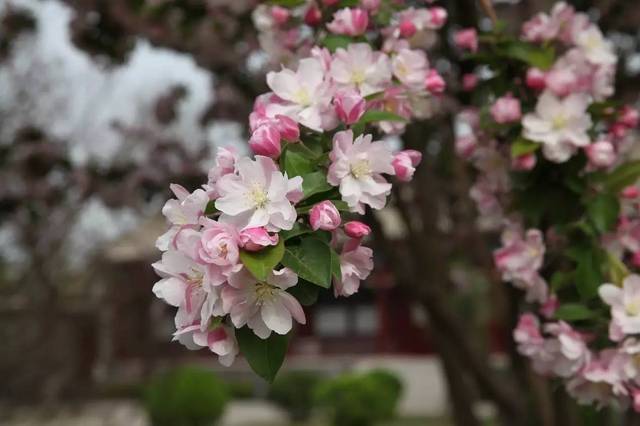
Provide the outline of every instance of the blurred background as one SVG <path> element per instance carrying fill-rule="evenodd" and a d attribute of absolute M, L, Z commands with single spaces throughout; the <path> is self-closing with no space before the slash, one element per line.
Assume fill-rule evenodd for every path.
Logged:
<path fill-rule="evenodd" d="M 308 324 L 298 328 L 279 379 L 272 387 L 255 376 L 241 358 L 230 368 L 219 367 L 215 356 L 203 351 L 194 353 L 171 341 L 173 309 L 154 299 L 151 289 L 156 279 L 150 265 L 160 257 L 153 244 L 166 226 L 160 211 L 172 181 L 193 190 L 204 182 L 217 146 L 233 145 L 246 152 L 247 120 L 254 98 L 265 91 L 264 74 L 286 60 L 273 42 L 257 31 L 251 16 L 260 2 L 241 0 L 0 0 L 0 408 L 0 425 L 211 425 L 319 425 L 354 426 L 381 425 L 582 424 L 580 412 L 557 385 L 535 376 L 516 353 L 510 335 L 521 301 L 516 291 L 502 284 L 492 268 L 491 251 L 498 239 L 490 224 L 476 223 L 473 204 L 468 195 L 472 175 L 454 155 L 452 116 L 460 107 L 453 98 L 434 99 L 426 108 L 426 120 L 410 125 L 404 137 L 391 143 L 421 150 L 426 158 L 413 183 L 397 189 L 387 210 L 367 216 L 375 235 L 376 269 L 362 290 L 350 299 L 337 300 L 327 293 L 307 312 Z M 640 3 L 627 0 L 578 0 L 570 2 L 593 17 L 614 41 L 620 55 L 617 90 L 619 100 L 638 105 L 640 75 Z M 452 93 L 464 101 L 468 95 L 459 87 L 461 74 L 473 71 L 450 42 L 453 30 L 478 24 L 485 28 L 490 24 L 474 0 L 439 1 L 450 13 L 446 29 L 422 42 L 430 48 L 433 64 L 446 78 Z M 554 2 L 542 0 L 495 0 L 497 14 L 513 29 L 535 12 L 548 10 Z"/>

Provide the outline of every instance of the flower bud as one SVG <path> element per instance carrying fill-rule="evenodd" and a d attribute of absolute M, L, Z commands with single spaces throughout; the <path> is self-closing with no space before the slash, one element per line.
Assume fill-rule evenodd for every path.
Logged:
<path fill-rule="evenodd" d="M 433 29 L 437 29 L 442 27 L 446 22 L 448 15 L 446 9 L 439 7 L 433 7 L 429 9 L 430 15 L 430 22 Z"/>
<path fill-rule="evenodd" d="M 425 81 L 425 87 L 428 92 L 435 94 L 439 94 L 443 93 L 446 87 L 446 83 L 440 74 L 434 69 L 430 69 L 427 74 Z"/>
<path fill-rule="evenodd" d="M 471 157 L 475 151 L 477 147 L 477 141 L 475 137 L 471 135 L 467 135 L 459 137 L 455 140 L 455 149 L 457 154 L 462 158 L 467 159 Z"/>
<path fill-rule="evenodd" d="M 512 169 L 520 171 L 528 171 L 533 169 L 537 163 L 537 159 L 534 153 L 523 154 L 512 159 Z"/>
<path fill-rule="evenodd" d="M 291 142 L 298 141 L 300 136 L 300 131 L 299 126 L 297 122 L 291 118 L 285 115 L 276 115 L 275 118 L 277 120 L 276 127 L 279 133 L 281 138 L 287 141 Z"/>
<path fill-rule="evenodd" d="M 406 182 L 411 180 L 415 171 L 415 167 L 421 162 L 422 154 L 415 150 L 404 150 L 397 153 L 394 157 L 392 163 L 395 173 L 399 180 Z"/>
<path fill-rule="evenodd" d="M 344 8 L 335 13 L 332 21 L 327 24 L 327 28 L 333 33 L 351 36 L 358 36 L 363 34 L 366 32 L 368 25 L 368 14 L 365 10 L 357 8 Z"/>
<path fill-rule="evenodd" d="M 458 48 L 463 49 L 467 49 L 475 53 L 478 49 L 478 39 L 476 30 L 473 28 L 468 28 L 456 32 L 454 35 L 454 42 Z"/>
<path fill-rule="evenodd" d="M 339 119 L 344 123 L 349 125 L 357 122 L 363 115 L 366 109 L 366 101 L 356 90 L 350 90 L 337 93 L 334 98 L 333 102 L 336 113 Z"/>
<path fill-rule="evenodd" d="M 521 110 L 520 101 L 512 96 L 510 93 L 508 95 L 498 98 L 489 111 L 496 123 L 502 124 L 514 122 L 518 121 L 521 117 Z"/>
<path fill-rule="evenodd" d="M 377 11 L 380 5 L 381 1 L 382 0 L 360 0 L 360 5 L 365 9 L 371 12 L 373 12 Z"/>
<path fill-rule="evenodd" d="M 341 221 L 340 213 L 334 205 L 334 204 L 327 200 L 319 203 L 313 206 L 309 214 L 309 218 L 311 227 L 314 231 L 321 229 L 322 230 L 331 231 L 335 229 L 340 225 Z"/>
<path fill-rule="evenodd" d="M 258 251 L 268 246 L 276 245 L 279 240 L 278 234 L 270 235 L 264 227 L 247 228 L 239 233 L 239 238 L 240 244 L 242 248 L 248 251 Z"/>
<path fill-rule="evenodd" d="M 281 150 L 280 134 L 274 125 L 264 124 L 254 131 L 249 141 L 249 145 L 255 154 L 267 156 L 273 158 L 279 157 Z"/>
<path fill-rule="evenodd" d="M 352 238 L 363 238 L 371 233 L 371 228 L 367 225 L 359 221 L 351 221 L 344 224 L 344 228 L 346 235 Z"/>
<path fill-rule="evenodd" d="M 633 255 L 632 258 L 632 262 L 634 266 L 639 267 L 640 267 L 640 251 L 636 251 Z"/>
<path fill-rule="evenodd" d="M 615 149 L 611 142 L 606 140 L 602 140 L 593 143 L 585 147 L 585 150 L 590 164 L 596 167 L 609 167 L 615 162 L 616 156 Z"/>
<path fill-rule="evenodd" d="M 543 90 L 546 86 L 546 73 L 538 68 L 528 68 L 526 76 L 526 85 L 530 88 L 536 90 Z"/>
<path fill-rule="evenodd" d="M 478 82 L 478 78 L 475 74 L 471 73 L 467 73 L 462 76 L 462 82 L 463 90 L 468 91 L 472 91 L 477 86 Z"/>
<path fill-rule="evenodd" d="M 304 22 L 308 25 L 314 27 L 321 23 L 322 17 L 320 9 L 314 4 L 312 4 L 305 13 L 304 18 Z"/>
<path fill-rule="evenodd" d="M 417 31 L 416 27 L 413 22 L 409 20 L 405 20 L 400 23 L 399 28 L 400 35 L 405 38 L 409 38 L 413 36 L 416 32 Z"/>
<path fill-rule="evenodd" d="M 282 25 L 286 23 L 290 17 L 290 12 L 288 9 L 281 6 L 275 6 L 271 7 L 271 15 L 273 19 L 278 25 Z"/>
<path fill-rule="evenodd" d="M 563 97 L 574 91 L 578 83 L 576 74 L 570 70 L 562 68 L 563 69 L 553 69 L 546 74 L 545 81 L 546 87 L 558 96 Z"/>
<path fill-rule="evenodd" d="M 620 112 L 620 114 L 618 122 L 630 128 L 634 128 L 638 126 L 640 119 L 638 110 L 634 108 L 629 105 L 625 105 Z"/>
<path fill-rule="evenodd" d="M 626 187 L 621 191 L 621 196 L 626 199 L 633 199 L 638 198 L 639 195 L 640 197 L 640 190 L 635 185 L 631 185 Z"/>

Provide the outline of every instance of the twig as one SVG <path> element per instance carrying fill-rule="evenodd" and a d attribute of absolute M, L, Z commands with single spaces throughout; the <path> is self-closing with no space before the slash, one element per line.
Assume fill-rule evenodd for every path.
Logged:
<path fill-rule="evenodd" d="M 497 22 L 497 15 L 493 6 L 492 1 L 493 0 L 479 0 L 480 2 L 481 7 L 486 14 L 488 15 L 492 22 L 494 26 Z"/>

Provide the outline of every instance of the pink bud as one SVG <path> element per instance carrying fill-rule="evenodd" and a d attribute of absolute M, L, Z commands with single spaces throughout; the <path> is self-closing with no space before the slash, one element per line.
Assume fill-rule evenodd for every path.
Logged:
<path fill-rule="evenodd" d="M 456 46 L 462 49 L 467 49 L 475 53 L 478 49 L 478 39 L 476 30 L 473 28 L 468 28 L 456 32 L 454 35 L 454 42 Z"/>
<path fill-rule="evenodd" d="M 439 94 L 443 93 L 446 87 L 446 83 L 440 74 L 434 69 L 430 69 L 427 74 L 425 81 L 425 86 L 426 90 L 434 94 Z"/>
<path fill-rule="evenodd" d="M 290 16 L 290 11 L 286 8 L 279 6 L 276 5 L 271 8 L 271 15 L 276 24 L 281 25 L 285 24 L 288 20 Z"/>
<path fill-rule="evenodd" d="M 399 180 L 406 182 L 410 181 L 413 177 L 415 171 L 415 167 L 421 162 L 422 155 L 419 151 L 413 150 L 404 150 L 395 154 L 392 164 L 395 170 L 395 174 Z"/>
<path fill-rule="evenodd" d="M 359 221 L 352 221 L 345 223 L 344 228 L 346 235 L 352 238 L 363 238 L 371 233 L 371 228 L 367 225 Z"/>
<path fill-rule="evenodd" d="M 475 151 L 477 147 L 477 142 L 476 138 L 472 135 L 466 135 L 460 137 L 456 139 L 455 144 L 456 153 L 462 158 L 467 159 L 471 157 Z"/>
<path fill-rule="evenodd" d="M 467 73 L 462 76 L 462 82 L 463 90 L 468 91 L 472 91 L 477 86 L 478 82 L 478 78 L 475 74 L 471 73 Z"/>
<path fill-rule="evenodd" d="M 366 32 L 368 25 L 368 14 L 365 10 L 357 8 L 345 8 L 334 13 L 332 21 L 327 24 L 327 29 L 336 34 L 341 34 L 351 36 L 358 36 L 363 34 Z"/>
<path fill-rule="evenodd" d="M 437 29 L 443 26 L 446 22 L 448 16 L 447 12 L 444 8 L 440 7 L 433 7 L 429 9 L 430 15 L 430 21 L 433 27 L 433 29 Z"/>
<path fill-rule="evenodd" d="M 628 127 L 633 128 L 637 127 L 640 120 L 640 115 L 638 110 L 629 105 L 625 105 L 620 112 L 619 120 L 618 121 Z"/>
<path fill-rule="evenodd" d="M 537 163 L 537 159 L 534 153 L 523 154 L 512 159 L 512 169 L 520 171 L 528 171 L 533 169 Z"/>
<path fill-rule="evenodd" d="M 585 151 L 591 165 L 598 167 L 609 167 L 615 162 L 616 156 L 615 149 L 611 142 L 605 140 L 601 140 L 593 143 L 585 147 Z"/>
<path fill-rule="evenodd" d="M 626 187 L 621 191 L 621 193 L 622 197 L 628 199 L 634 199 L 640 196 L 640 190 L 635 185 L 631 185 Z"/>
<path fill-rule="evenodd" d="M 381 0 L 361 0 L 361 2 L 360 3 L 362 7 L 371 12 L 375 12 L 379 8 Z"/>
<path fill-rule="evenodd" d="M 545 81 L 546 87 L 556 94 L 558 96 L 565 96 L 574 91 L 578 83 L 576 74 L 570 70 L 565 68 L 560 68 L 558 69 L 553 69 L 546 74 Z"/>
<path fill-rule="evenodd" d="M 334 204 L 327 200 L 319 203 L 313 206 L 309 214 L 309 219 L 311 227 L 314 231 L 321 230 L 331 231 L 336 229 L 340 225 L 341 221 L 340 214 Z"/>
<path fill-rule="evenodd" d="M 264 124 L 254 131 L 249 141 L 249 145 L 255 154 L 267 156 L 273 158 L 279 157 L 281 150 L 280 134 L 276 127 L 268 124 Z"/>
<path fill-rule="evenodd" d="M 549 319 L 553 318 L 553 317 L 559 306 L 559 300 L 555 295 L 551 295 L 540 307 L 540 312 L 545 318 Z"/>
<path fill-rule="evenodd" d="M 240 247 L 248 251 L 258 251 L 268 246 L 276 245 L 279 240 L 278 234 L 270 235 L 264 227 L 247 228 L 239 233 Z"/>
<path fill-rule="evenodd" d="M 339 119 L 344 123 L 349 125 L 357 122 L 363 115 L 366 109 L 366 101 L 356 90 L 348 90 L 336 94 L 333 101 L 334 107 Z"/>
<path fill-rule="evenodd" d="M 625 137 L 627 133 L 628 129 L 628 127 L 622 123 L 620 122 L 615 122 L 609 129 L 609 133 L 616 139 L 620 139 Z"/>
<path fill-rule="evenodd" d="M 322 15 L 320 9 L 314 4 L 312 4 L 305 13 L 304 17 L 304 21 L 307 25 L 312 26 L 316 26 L 321 23 Z"/>
<path fill-rule="evenodd" d="M 276 127 L 282 139 L 291 142 L 298 141 L 300 136 L 300 130 L 297 122 L 291 118 L 287 116 L 283 115 L 275 115 L 276 122 Z"/>
<path fill-rule="evenodd" d="M 635 388 L 631 390 L 631 392 L 633 400 L 633 410 L 638 413 L 640 413 L 640 389 Z"/>
<path fill-rule="evenodd" d="M 543 90 L 546 86 L 546 73 L 538 68 L 528 68 L 526 76 L 526 85 L 530 88 L 536 90 Z"/>
<path fill-rule="evenodd" d="M 632 257 L 632 262 L 634 266 L 639 267 L 640 267 L 640 251 L 638 251 L 634 253 Z"/>
<path fill-rule="evenodd" d="M 510 93 L 508 95 L 498 98 L 492 106 L 490 110 L 492 116 L 496 123 L 502 124 L 514 122 L 518 121 L 521 117 L 521 110 L 520 101 L 512 96 Z"/>
<path fill-rule="evenodd" d="M 416 32 L 417 31 L 416 27 L 413 23 L 413 22 L 409 20 L 405 20 L 400 23 L 399 27 L 400 35 L 405 38 L 409 38 L 413 36 Z"/>

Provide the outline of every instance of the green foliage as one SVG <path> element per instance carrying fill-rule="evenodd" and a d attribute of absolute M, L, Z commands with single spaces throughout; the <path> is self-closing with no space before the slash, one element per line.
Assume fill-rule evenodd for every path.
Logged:
<path fill-rule="evenodd" d="M 330 34 L 323 38 L 320 42 L 320 44 L 328 49 L 332 52 L 334 52 L 339 48 L 346 48 L 350 44 L 354 42 L 354 39 L 350 37 L 342 35 Z"/>
<path fill-rule="evenodd" d="M 211 426 L 220 418 L 229 398 L 228 391 L 224 383 L 217 379 L 211 371 L 195 367 L 182 367 L 159 376 L 152 380 L 145 394 L 145 405 L 153 426 Z"/>
<path fill-rule="evenodd" d="M 572 247 L 569 251 L 569 255 L 577 264 L 575 271 L 576 288 L 582 300 L 590 300 L 597 296 L 598 287 L 605 281 L 601 269 L 601 265 L 603 261 L 603 252 L 598 247 L 580 243 Z"/>
<path fill-rule="evenodd" d="M 510 40 L 501 43 L 497 46 L 499 52 L 509 58 L 518 60 L 535 67 L 545 70 L 549 69 L 553 64 L 555 60 L 555 51 L 553 46 L 539 46 L 527 42 L 515 40 Z"/>
<path fill-rule="evenodd" d="M 534 142 L 524 138 L 520 137 L 514 141 L 514 142 L 511 146 L 511 156 L 515 158 L 527 154 L 534 152 L 540 148 L 541 144 Z"/>
<path fill-rule="evenodd" d="M 330 191 L 333 187 L 327 183 L 326 174 L 323 172 L 317 171 L 319 172 L 315 172 L 303 175 L 303 181 L 302 186 L 304 198 L 308 198 L 316 194 L 325 192 Z"/>
<path fill-rule="evenodd" d="M 246 326 L 236 331 L 236 335 L 240 350 L 255 373 L 269 382 L 273 381 L 283 362 L 287 351 L 289 339 L 289 335 L 280 335 L 276 333 L 272 333 L 267 339 L 262 339 L 255 335 L 253 331 Z"/>
<path fill-rule="evenodd" d="M 300 143 L 295 144 L 287 144 L 280 157 L 280 163 L 281 169 L 285 171 L 289 178 L 297 176 L 303 176 L 307 174 L 312 173 L 317 170 L 318 156 L 313 152 Z"/>
<path fill-rule="evenodd" d="M 305 238 L 298 244 L 287 246 L 282 261 L 283 265 L 290 268 L 303 279 L 324 288 L 329 288 L 331 282 L 332 270 L 334 267 L 332 264 L 332 250 L 328 244 L 316 238 Z"/>
<path fill-rule="evenodd" d="M 558 319 L 568 321 L 574 321 L 594 318 L 597 314 L 584 305 L 576 303 L 566 303 L 561 305 L 555 313 L 555 317 Z"/>
<path fill-rule="evenodd" d="M 274 246 L 270 246 L 256 252 L 242 250 L 240 253 L 240 259 L 243 264 L 252 274 L 255 278 L 261 281 L 266 281 L 268 274 L 273 271 L 275 267 L 279 264 L 283 257 L 285 248 L 283 239 L 279 239 L 278 243 Z"/>
<path fill-rule="evenodd" d="M 286 290 L 295 297 L 302 305 L 307 306 L 313 305 L 317 300 L 319 295 L 320 287 L 307 281 L 303 279 L 299 278 L 298 283 L 294 286 Z"/>
<path fill-rule="evenodd" d="M 640 160 L 636 160 L 620 165 L 603 179 L 604 187 L 610 192 L 617 193 L 624 188 L 635 183 L 640 177 Z"/>
<path fill-rule="evenodd" d="M 587 205 L 587 214 L 597 231 L 601 233 L 606 233 L 614 227 L 617 221 L 620 208 L 618 198 L 611 194 L 603 193 L 595 196 Z"/>
<path fill-rule="evenodd" d="M 320 377 L 317 373 L 300 371 L 298 372 L 289 372 L 282 375 L 277 378 L 272 385 L 269 391 L 268 398 L 287 412 L 292 420 L 297 421 L 303 421 L 308 419 L 311 413 L 313 406 L 313 391 L 320 381 Z"/>
<path fill-rule="evenodd" d="M 318 386 L 315 397 L 318 404 L 328 415 L 333 426 L 369 426 L 379 421 L 393 418 L 402 390 L 402 385 L 399 379 L 391 373 L 378 370 L 369 373 L 361 374 L 354 373 L 342 375 L 324 382 Z"/>

